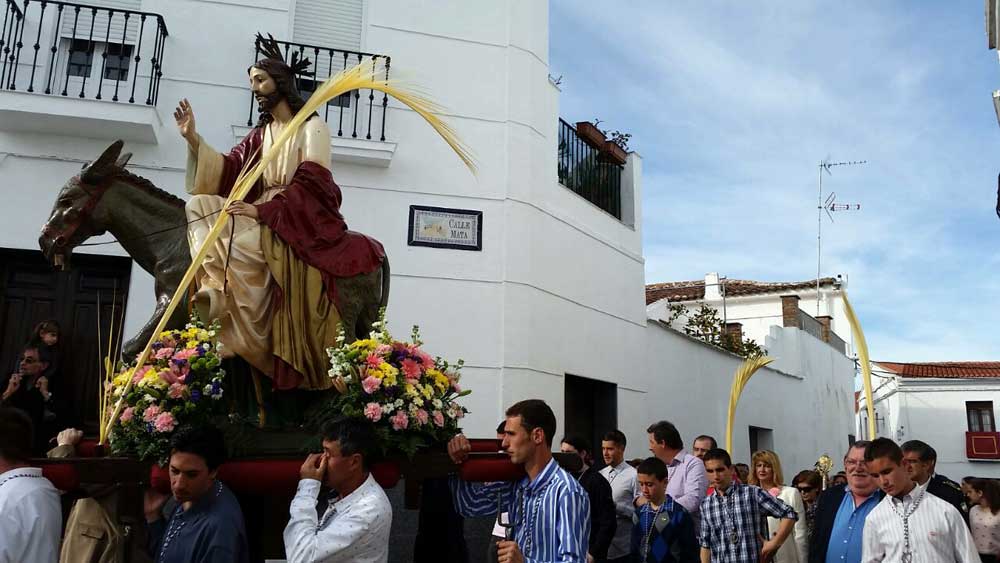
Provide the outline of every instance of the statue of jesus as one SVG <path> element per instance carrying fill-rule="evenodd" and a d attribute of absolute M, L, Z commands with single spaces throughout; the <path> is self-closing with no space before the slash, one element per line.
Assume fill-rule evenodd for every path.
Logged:
<path fill-rule="evenodd" d="M 224 349 L 245 359 L 257 371 L 271 377 L 275 389 L 329 389 L 327 348 L 335 343 L 339 325 L 336 279 L 362 275 L 376 275 L 385 256 L 383 246 L 372 238 L 348 230 L 340 211 L 341 191 L 332 178 L 330 167 L 330 134 L 326 123 L 315 112 L 278 152 L 244 201 L 233 201 L 226 209 L 232 216 L 221 237 L 212 245 L 198 273 L 195 305 L 204 319 L 220 319 L 222 326 L 220 337 Z M 181 101 L 173 114 L 180 134 L 188 143 L 186 190 L 193 195 L 186 206 L 192 256 L 199 250 L 242 169 L 255 165 L 305 103 L 296 86 L 296 74 L 304 74 L 310 61 L 293 56 L 290 64 L 284 60 L 276 43 L 258 36 L 267 56 L 248 69 L 249 82 L 260 112 L 259 123 L 227 155 L 215 151 L 196 131 L 194 110 L 186 99 Z"/>

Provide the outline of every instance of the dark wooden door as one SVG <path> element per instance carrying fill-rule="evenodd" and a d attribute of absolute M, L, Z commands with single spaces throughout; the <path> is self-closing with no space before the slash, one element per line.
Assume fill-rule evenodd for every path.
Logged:
<path fill-rule="evenodd" d="M 54 319 L 60 324 L 61 368 L 51 387 L 62 410 L 63 424 L 81 426 L 90 434 L 96 433 L 98 416 L 98 391 L 103 370 L 103 357 L 108 354 L 111 326 L 122 327 L 131 271 L 131 259 L 122 257 L 74 254 L 69 271 L 59 272 L 52 268 L 38 251 L 0 249 L 0 336 L 2 340 L 0 351 L 0 369 L 4 370 L 1 380 L 16 369 L 20 352 L 35 325 L 43 320 Z M 120 328 L 116 328 L 115 341 L 120 340 Z"/>

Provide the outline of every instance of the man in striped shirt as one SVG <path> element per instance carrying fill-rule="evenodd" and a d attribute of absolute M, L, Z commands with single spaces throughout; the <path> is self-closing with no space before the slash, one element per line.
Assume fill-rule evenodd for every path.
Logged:
<path fill-rule="evenodd" d="M 879 438 L 872 441 L 866 450 L 865 457 L 868 469 L 878 482 L 885 495 L 881 502 L 872 510 L 865 522 L 863 534 L 862 563 L 900 562 L 905 563 L 980 563 L 980 558 L 970 532 L 960 513 L 954 506 L 926 491 L 926 485 L 918 485 L 911 478 L 903 460 L 903 452 L 895 442 L 886 438 Z"/>
<path fill-rule="evenodd" d="M 587 494 L 575 479 L 558 465 L 551 453 L 552 440 L 556 430 L 556 419 L 551 409 L 544 401 L 534 399 L 517 402 L 507 410 L 502 446 L 514 464 L 523 465 L 527 476 L 516 482 L 469 483 L 452 476 L 451 483 L 456 511 L 469 518 L 494 515 L 499 508 L 508 512 L 509 521 L 513 528 L 513 540 L 498 542 L 498 563 L 586 562 L 590 525 L 590 506 Z M 456 464 L 464 463 L 471 449 L 468 440 L 461 433 L 448 442 L 449 455 Z"/>

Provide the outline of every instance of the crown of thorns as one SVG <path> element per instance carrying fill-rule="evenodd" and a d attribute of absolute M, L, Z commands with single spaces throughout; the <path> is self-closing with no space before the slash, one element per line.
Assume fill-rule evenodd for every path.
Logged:
<path fill-rule="evenodd" d="M 306 57 L 300 58 L 300 53 L 293 51 L 291 52 L 290 61 L 286 61 L 282 52 L 282 48 L 274 37 L 269 33 L 266 38 L 258 32 L 255 43 L 259 52 L 263 54 L 265 59 L 270 59 L 279 61 L 285 64 L 289 67 L 293 74 L 303 76 L 309 76 L 313 74 L 312 72 L 307 70 L 312 62 Z"/>

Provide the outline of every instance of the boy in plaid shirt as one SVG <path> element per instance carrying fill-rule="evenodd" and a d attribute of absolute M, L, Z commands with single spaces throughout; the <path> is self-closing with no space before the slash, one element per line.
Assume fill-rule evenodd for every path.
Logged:
<path fill-rule="evenodd" d="M 792 531 L 798 516 L 792 508 L 759 487 L 733 482 L 731 457 L 724 449 L 711 449 L 704 457 L 707 476 L 716 493 L 705 498 L 701 506 L 702 519 L 700 533 L 701 563 L 768 563 Z M 764 542 L 767 531 L 764 515 L 782 519 L 778 534 Z"/>

